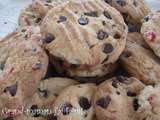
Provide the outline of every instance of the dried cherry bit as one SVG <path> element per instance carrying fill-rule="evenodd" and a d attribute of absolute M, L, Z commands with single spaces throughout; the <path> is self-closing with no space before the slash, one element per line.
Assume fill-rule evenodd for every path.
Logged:
<path fill-rule="evenodd" d="M 64 116 L 65 115 L 70 115 L 68 114 L 72 111 L 70 110 L 74 107 L 69 103 L 66 103 L 62 105 L 60 109 Z"/>
<path fill-rule="evenodd" d="M 123 7 L 127 5 L 126 4 L 125 0 L 117 0 L 117 2 L 116 0 L 117 4 Z"/>
<path fill-rule="evenodd" d="M 67 17 L 63 16 L 60 16 L 58 21 L 57 22 L 59 23 L 67 21 Z"/>
<path fill-rule="evenodd" d="M 99 30 L 97 34 L 97 38 L 100 40 L 103 40 L 109 36 L 108 33 L 103 30 Z"/>
<path fill-rule="evenodd" d="M 148 40 L 151 40 L 149 41 L 154 42 L 156 38 L 156 33 L 152 31 L 150 32 L 148 32 L 147 35 Z"/>
<path fill-rule="evenodd" d="M 82 17 L 78 19 L 78 23 L 81 25 L 87 25 L 89 23 L 89 19 L 82 16 L 80 16 Z"/>
<path fill-rule="evenodd" d="M 114 46 L 113 48 L 112 44 L 109 43 L 104 45 L 104 49 L 103 52 L 107 54 L 111 53 L 114 49 Z"/>
<path fill-rule="evenodd" d="M 43 40 L 45 44 L 46 43 L 49 43 L 53 41 L 54 39 L 55 41 L 55 37 L 50 33 L 48 33 Z"/>
<path fill-rule="evenodd" d="M 54 114 L 50 114 L 47 119 L 48 120 L 58 120 L 57 116 L 53 113 Z"/>
<path fill-rule="evenodd" d="M 105 109 L 108 107 L 111 101 L 111 100 L 110 96 L 105 96 L 107 97 L 103 97 L 99 99 L 96 103 L 96 105 L 97 105 Z"/>
<path fill-rule="evenodd" d="M 89 102 L 88 98 L 84 97 L 80 97 L 79 100 L 79 104 L 82 109 L 83 107 L 83 110 L 87 110 L 90 109 L 91 105 L 90 100 Z"/>

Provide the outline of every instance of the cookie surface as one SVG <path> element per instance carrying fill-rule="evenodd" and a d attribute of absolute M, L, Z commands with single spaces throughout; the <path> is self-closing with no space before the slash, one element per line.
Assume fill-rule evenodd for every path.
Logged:
<path fill-rule="evenodd" d="M 113 78 L 107 80 L 98 86 L 98 89 L 95 94 L 94 99 L 94 106 L 96 110 L 96 115 L 98 120 L 110 120 L 114 119 L 117 120 L 120 118 L 123 120 L 131 120 L 132 116 L 134 116 L 134 112 L 135 112 L 133 104 L 134 99 L 139 92 L 145 87 L 143 83 L 141 83 L 138 79 L 134 78 L 128 78 L 120 76 L 121 77 Z"/>
<path fill-rule="evenodd" d="M 155 13 L 150 13 L 149 15 L 144 18 L 142 28 L 141 27 L 141 32 L 146 42 L 158 57 L 160 57 L 160 43 L 159 45 L 160 39 L 160 25 L 159 27 L 160 23 L 159 19 L 160 17 L 160 12 L 153 12 Z"/>
<path fill-rule="evenodd" d="M 160 64 L 158 58 L 149 50 L 137 44 L 129 43 L 128 42 L 126 48 L 120 59 L 123 67 L 126 69 L 129 74 L 141 80 L 146 84 L 154 84 L 158 82 L 159 80 L 160 74 L 159 76 Z"/>
<path fill-rule="evenodd" d="M 96 90 L 96 86 L 93 84 L 81 84 L 79 85 L 71 86 L 65 89 L 59 96 L 56 100 L 53 106 L 53 110 L 51 111 L 56 112 L 49 115 L 49 120 L 55 118 L 53 119 L 64 120 L 92 120 L 94 115 L 94 110 L 92 102 L 92 97 L 94 93 Z"/>
<path fill-rule="evenodd" d="M 48 58 L 46 54 L 42 49 L 36 42 L 31 40 L 31 41 L 24 37 L 21 33 L 17 32 L 13 32 L 0 41 L 0 53 L 2 54 L 0 58 L 0 64 L 1 68 L 0 77 L 0 92 L 1 96 L 0 97 L 0 101 L 4 101 L 1 103 L 3 103 L 2 108 L 0 105 L 0 109 L 5 107 L 5 105 L 10 108 L 15 108 L 20 107 L 24 105 L 26 100 L 31 97 L 36 91 L 36 89 L 40 81 L 45 75 L 47 70 L 48 62 Z"/>
<path fill-rule="evenodd" d="M 65 88 L 70 86 L 73 85 L 78 84 L 78 82 L 74 80 L 68 78 L 64 78 L 56 77 L 57 78 L 52 78 L 46 79 L 42 81 L 41 82 L 38 88 L 38 94 L 41 100 L 42 99 L 44 101 L 44 105 L 45 107 L 49 107 L 52 103 L 53 104 L 56 99 L 59 95 Z"/>
<path fill-rule="evenodd" d="M 129 27 L 129 31 L 135 31 L 134 28 L 135 30 L 134 26 L 136 26 L 140 27 L 139 25 L 141 24 L 141 20 L 151 11 L 145 0 L 102 0 L 104 1 L 108 4 L 109 4 L 115 8 L 119 11 L 120 11 L 124 18 L 126 23 L 127 23 Z"/>
<path fill-rule="evenodd" d="M 117 60 L 125 47 L 127 32 L 127 28 L 122 17 L 118 11 L 106 4 L 102 1 L 96 0 L 81 0 L 77 1 L 71 1 L 69 2 L 54 8 L 47 14 L 41 26 L 42 33 L 44 37 L 44 41 L 46 42 L 46 48 L 50 55 L 51 61 L 55 66 L 60 66 L 57 68 L 64 68 L 61 70 L 71 76 L 86 77 L 100 77 L 106 74 L 111 72 L 112 66 Z"/>

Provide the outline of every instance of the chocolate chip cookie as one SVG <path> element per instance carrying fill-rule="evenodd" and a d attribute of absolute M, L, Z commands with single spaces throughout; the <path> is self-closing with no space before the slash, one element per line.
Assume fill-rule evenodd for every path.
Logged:
<path fill-rule="evenodd" d="M 151 11 L 148 5 L 145 0 L 102 0 L 104 1 L 108 4 L 109 4 L 114 7 L 119 11 L 120 11 L 124 18 L 126 23 L 128 24 L 129 30 L 130 32 L 134 31 L 138 31 L 136 29 L 137 25 L 139 29 L 140 26 L 141 24 L 141 19 L 142 19 Z"/>
<path fill-rule="evenodd" d="M 142 91 L 141 90 L 140 96 L 139 94 L 137 101 L 138 99 L 138 104 L 139 108 L 138 106 L 136 117 L 139 119 L 137 120 L 159 120 L 160 112 L 160 92 L 159 94 L 160 89 L 160 85 L 158 84 L 159 85 L 154 86 L 156 87 L 148 86 Z"/>
<path fill-rule="evenodd" d="M 36 42 L 31 40 L 31 41 L 21 35 L 21 33 L 17 32 L 13 32 L 0 41 L 0 51 L 1 55 L 0 60 L 0 72 L 0 101 L 2 101 L 2 108 L 0 105 L 0 109 L 6 107 L 18 109 L 18 108 L 23 106 L 28 98 L 32 97 L 36 90 L 40 81 L 45 75 L 47 70 L 48 62 L 48 58 L 46 54 L 42 49 Z"/>
<path fill-rule="evenodd" d="M 160 73 L 159 75 L 160 68 L 160 64 L 159 60 L 153 53 L 153 52 L 137 44 L 129 43 L 128 42 L 125 50 L 120 59 L 123 67 L 126 69 L 129 74 L 141 80 L 146 84 L 154 84 L 158 82 L 159 82 Z"/>
<path fill-rule="evenodd" d="M 141 32 L 146 42 L 158 57 L 160 57 L 160 44 L 159 46 L 160 40 L 160 20 L 159 22 L 160 18 L 160 12 L 152 12 L 154 13 L 150 13 L 148 16 L 144 17 L 143 24 L 141 30 Z"/>
<path fill-rule="evenodd" d="M 56 78 L 52 78 L 46 79 L 42 81 L 41 82 L 38 88 L 38 94 L 41 100 L 42 99 L 44 101 L 44 105 L 45 107 L 49 107 L 50 105 L 54 103 L 55 99 L 59 96 L 60 92 L 61 92 L 67 87 L 73 85 L 78 84 L 78 82 L 74 80 L 67 78 L 62 78 L 58 77 Z"/>
<path fill-rule="evenodd" d="M 98 89 L 95 94 L 94 99 L 94 104 L 96 111 L 96 115 L 98 120 L 118 120 L 119 118 L 123 120 L 132 120 L 132 116 L 134 116 L 134 110 L 133 101 L 137 94 L 145 87 L 143 83 L 141 83 L 138 79 L 134 78 L 128 78 L 120 76 L 121 77 L 113 78 L 107 80 L 98 86 Z"/>
<path fill-rule="evenodd" d="M 29 6 L 23 9 L 22 10 L 19 17 L 19 21 L 17 22 L 19 22 L 19 26 L 22 26 L 20 27 L 25 26 L 32 26 L 32 25 L 36 26 L 40 24 L 43 19 L 44 16 L 41 15 L 32 9 L 32 5 L 29 5 Z"/>
<path fill-rule="evenodd" d="M 49 52 L 51 61 L 53 64 L 59 68 L 62 68 L 62 72 L 63 72 L 73 77 L 100 77 L 112 72 L 112 67 L 119 57 L 125 47 L 127 32 L 127 28 L 124 22 L 123 18 L 118 11 L 102 1 L 98 0 L 82 0 L 74 1 L 70 1 L 62 4 L 56 7 L 49 11 L 44 20 L 41 26 L 41 30 L 44 38 L 43 39 L 44 43 L 46 43 L 45 48 Z"/>
<path fill-rule="evenodd" d="M 65 89 L 59 96 L 56 100 L 53 106 L 53 109 L 54 113 L 50 114 L 48 117 L 49 120 L 55 119 L 62 120 L 92 120 L 94 116 L 94 110 L 92 102 L 92 97 L 94 93 L 96 90 L 96 86 L 93 84 L 81 84 L 79 85 L 71 86 Z"/>

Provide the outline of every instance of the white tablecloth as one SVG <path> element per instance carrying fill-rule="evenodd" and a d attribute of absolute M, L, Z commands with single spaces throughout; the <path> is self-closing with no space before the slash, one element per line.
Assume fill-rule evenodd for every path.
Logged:
<path fill-rule="evenodd" d="M 18 18 L 20 10 L 25 6 L 30 3 L 31 3 L 31 0 L 0 0 L 0 37 L 3 37 L 8 33 L 14 30 L 15 28 L 16 30 Z M 160 7 L 160 0 L 147 0 L 147 1 L 151 7 L 155 10 L 158 10 Z"/>

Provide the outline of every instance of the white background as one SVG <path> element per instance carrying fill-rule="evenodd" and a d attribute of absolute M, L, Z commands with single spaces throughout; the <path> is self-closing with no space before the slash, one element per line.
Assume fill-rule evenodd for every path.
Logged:
<path fill-rule="evenodd" d="M 0 37 L 4 37 L 7 33 L 11 32 L 15 29 L 16 29 L 18 18 L 20 11 L 23 7 L 32 2 L 30 1 L 32 0 L 0 0 Z M 147 1 L 152 8 L 153 10 L 157 10 L 159 9 L 160 11 L 160 0 L 147 0 Z"/>

